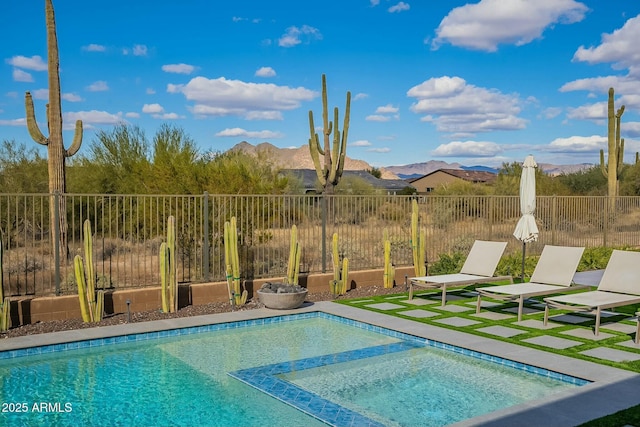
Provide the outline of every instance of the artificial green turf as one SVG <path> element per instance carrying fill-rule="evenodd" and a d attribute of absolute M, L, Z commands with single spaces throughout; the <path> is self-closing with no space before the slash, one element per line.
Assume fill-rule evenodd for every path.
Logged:
<path fill-rule="evenodd" d="M 609 338 L 596 341 L 562 334 L 559 332 L 580 328 L 592 330 L 595 322 L 594 316 L 585 315 L 587 322 L 576 324 L 568 324 L 551 329 L 542 330 L 516 325 L 518 315 L 511 313 L 514 317 L 502 320 L 492 320 L 474 316 L 476 306 L 468 304 L 476 301 L 475 296 L 447 302 L 447 305 L 460 305 L 470 309 L 464 312 L 452 312 L 441 310 L 439 302 L 442 294 L 438 291 L 421 292 L 413 297 L 433 299 L 437 303 L 420 306 L 402 303 L 402 299 L 408 296 L 407 292 L 402 292 L 400 288 L 397 294 L 340 300 L 335 302 L 436 326 L 460 331 L 563 355 L 640 373 L 640 361 L 626 362 L 615 362 L 592 357 L 579 353 L 597 347 L 609 347 L 630 352 L 640 353 L 640 349 L 634 349 L 626 347 L 618 347 L 617 344 L 633 339 L 633 335 L 607 329 L 601 322 L 601 331 L 614 335 Z M 627 425 L 640 426 L 640 405 L 585 423 L 580 427 L 619 427 Z M 565 349 L 554 349 L 521 341 L 541 335 L 548 335 L 581 342 L 582 344 Z M 506 338 L 484 333 L 478 329 L 494 325 L 508 326 L 527 331 L 514 337 Z M 619 316 L 603 318 L 605 322 L 619 322 L 635 325 L 635 322 L 626 319 L 635 314 L 640 306 L 626 306 L 616 310 Z M 455 316 L 473 320 L 480 323 L 464 327 L 452 326 L 433 321 Z M 441 314 L 430 318 L 417 318 L 404 315 L 399 312 L 409 309 L 418 309 L 422 307 Z M 391 310 L 380 310 L 366 306 L 382 302 L 392 302 L 404 307 Z M 482 308 L 481 313 L 486 311 L 503 312 L 504 308 L 517 307 L 517 303 L 505 303 L 500 300 L 500 305 L 493 308 Z M 543 320 L 544 310 L 529 314 L 523 314 L 523 320 L 532 319 Z M 567 312 L 560 310 L 550 310 L 550 317 Z M 474 290 L 476 286 L 469 286 L 460 292 L 468 292 Z M 449 296 L 459 292 L 449 292 Z M 485 297 L 483 301 L 493 301 Z M 570 314 L 580 316 L 579 312 Z M 525 302 L 525 307 L 532 304 Z M 536 300 L 541 302 L 542 297 Z"/>

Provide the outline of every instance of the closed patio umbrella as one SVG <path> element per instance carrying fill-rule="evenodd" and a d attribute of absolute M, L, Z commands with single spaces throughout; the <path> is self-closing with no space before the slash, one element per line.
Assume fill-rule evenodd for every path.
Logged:
<path fill-rule="evenodd" d="M 532 155 L 528 155 L 523 164 L 520 185 L 520 197 L 521 217 L 517 224 L 513 235 L 523 243 L 522 260 L 522 279 L 524 279 L 526 243 L 530 242 L 537 241 L 539 232 L 535 221 L 534 214 L 536 206 L 536 202 L 535 169 L 537 165 Z"/>

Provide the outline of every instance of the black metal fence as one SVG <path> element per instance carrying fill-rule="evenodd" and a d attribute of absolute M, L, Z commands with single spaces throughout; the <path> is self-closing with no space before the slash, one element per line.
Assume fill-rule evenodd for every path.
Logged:
<path fill-rule="evenodd" d="M 172 214 L 176 219 L 176 235 L 179 263 L 179 282 L 219 281 L 225 278 L 223 235 L 224 222 L 235 216 L 238 226 L 242 278 L 281 277 L 286 273 L 291 225 L 296 225 L 302 250 L 300 271 L 310 273 L 324 272 L 331 269 L 331 240 L 334 232 L 339 233 L 339 255 L 349 257 L 351 270 L 381 268 L 383 263 L 383 229 L 388 230 L 392 245 L 392 259 L 396 265 L 411 265 L 410 233 L 411 201 L 416 196 L 374 195 L 363 196 L 273 195 L 127 195 L 65 194 L 66 207 L 68 253 L 56 251 L 55 232 L 50 231 L 49 194 L 0 194 L 0 228 L 3 252 L 3 284 L 6 295 L 38 295 L 76 293 L 72 259 L 77 254 L 82 255 L 82 224 L 88 218 L 92 224 L 95 268 L 100 288 L 117 289 L 159 285 L 158 250 L 165 236 L 166 219 Z M 528 254 L 539 253 L 545 244 L 585 246 L 640 247 L 640 197 L 618 197 L 615 208 L 610 207 L 608 197 L 538 197 L 535 216 L 540 230 L 540 239 L 527 247 Z M 468 250 L 475 239 L 500 240 L 509 242 L 507 252 L 521 251 L 521 244 L 511 234 L 520 215 L 519 198 L 512 196 L 429 196 L 418 198 L 421 226 L 427 229 L 427 257 L 431 263 L 441 254 Z"/>

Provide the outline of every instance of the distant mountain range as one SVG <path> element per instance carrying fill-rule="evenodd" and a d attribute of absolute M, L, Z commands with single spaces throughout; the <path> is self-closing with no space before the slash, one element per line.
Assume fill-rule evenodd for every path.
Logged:
<path fill-rule="evenodd" d="M 243 140 L 228 151 L 235 151 L 240 150 L 253 155 L 263 155 L 277 166 L 286 169 L 315 169 L 307 145 L 295 148 L 279 148 L 267 142 L 261 143 L 255 146 Z M 456 169 L 482 171 L 497 173 L 498 169 L 482 165 L 466 166 L 459 163 L 451 163 L 435 160 L 425 162 L 396 166 L 377 167 L 381 172 L 383 179 L 410 179 L 419 177 L 441 169 Z M 538 163 L 538 167 L 550 175 L 559 175 L 565 173 L 573 173 L 595 166 L 587 163 L 569 165 L 557 165 L 542 163 Z M 346 156 L 345 161 L 345 170 L 369 170 L 373 168 L 369 163 Z"/>

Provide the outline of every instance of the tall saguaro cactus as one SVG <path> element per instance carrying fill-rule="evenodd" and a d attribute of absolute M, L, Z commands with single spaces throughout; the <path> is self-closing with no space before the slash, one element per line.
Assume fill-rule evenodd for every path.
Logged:
<path fill-rule="evenodd" d="M 623 163 L 624 149 L 624 138 L 621 138 L 620 127 L 621 117 L 626 107 L 623 105 L 614 113 L 615 109 L 614 104 L 614 89 L 610 88 L 608 94 L 608 154 L 607 164 L 605 166 L 604 151 L 600 149 L 600 162 L 602 173 L 608 181 L 608 194 L 611 207 L 615 207 L 615 200 L 618 194 L 619 183 L 619 179 Z"/>
<path fill-rule="evenodd" d="M 321 145 L 319 135 L 316 133 L 313 116 L 313 112 L 309 111 L 310 136 L 309 143 L 310 153 L 314 163 L 318 178 L 323 188 L 323 194 L 333 194 L 334 188 L 338 183 L 343 173 L 346 154 L 346 150 L 350 116 L 350 105 L 351 93 L 347 91 L 343 129 L 341 133 L 338 125 L 339 115 L 338 108 L 334 107 L 334 120 L 330 121 L 328 115 L 328 107 L 326 77 L 323 73 L 322 78 L 323 129 L 323 139 L 324 145 Z M 324 164 L 320 164 L 320 154 L 324 159 Z M 331 145 L 330 138 L 333 131 L 333 140 Z"/>
<path fill-rule="evenodd" d="M 49 100 L 46 110 L 49 137 L 44 136 L 40 130 L 36 121 L 31 93 L 26 91 L 25 100 L 27 128 L 35 142 L 47 146 L 48 158 L 49 191 L 52 195 L 50 202 L 50 214 L 51 234 L 56 230 L 55 221 L 55 199 L 52 194 L 64 194 L 66 190 L 65 173 L 65 158 L 72 156 L 81 148 L 83 129 L 81 120 L 76 121 L 74 138 L 69 149 L 65 149 L 62 134 L 61 92 L 59 74 L 59 58 L 54 9 L 51 0 L 45 0 L 45 7 L 47 36 Z M 58 235 L 61 253 L 67 256 L 67 243 L 66 202 L 64 197 L 58 197 L 58 210 L 59 214 Z"/>

